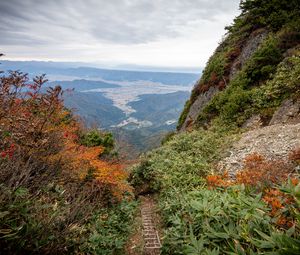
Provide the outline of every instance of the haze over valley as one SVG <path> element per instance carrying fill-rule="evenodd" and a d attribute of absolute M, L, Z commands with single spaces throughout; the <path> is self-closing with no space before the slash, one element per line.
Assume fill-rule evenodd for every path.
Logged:
<path fill-rule="evenodd" d="M 193 86 L 199 77 L 199 74 L 187 73 L 161 72 L 129 71 L 127 70 L 112 70 L 89 67 L 76 66 L 75 63 L 62 63 L 25 61 L 2 61 L 1 70 L 15 70 L 19 69 L 29 73 L 31 77 L 45 73 L 48 80 L 47 85 L 53 87 L 59 85 L 65 90 L 64 97 L 65 105 L 79 115 L 83 121 L 88 126 L 98 126 L 99 128 L 112 131 L 118 138 L 117 140 L 130 147 L 134 155 L 159 145 L 162 138 L 167 132 L 175 130 L 179 116 L 188 97 Z"/>

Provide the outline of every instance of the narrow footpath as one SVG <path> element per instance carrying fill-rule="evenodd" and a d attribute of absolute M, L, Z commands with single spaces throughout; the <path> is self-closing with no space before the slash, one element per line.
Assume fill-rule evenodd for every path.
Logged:
<path fill-rule="evenodd" d="M 136 218 L 134 226 L 133 225 L 134 230 L 132 234 L 126 247 L 126 255 L 157 255 L 161 254 L 161 241 L 160 243 L 161 229 L 160 218 L 157 212 L 155 199 L 150 195 L 145 195 L 143 196 L 139 196 L 140 204 L 140 208 L 135 218 Z"/>
<path fill-rule="evenodd" d="M 149 196 L 142 196 L 144 197 L 140 197 L 141 201 L 141 210 L 142 224 L 142 228 L 144 244 L 144 255 L 159 255 L 160 253 L 161 244 L 159 236 L 158 228 L 157 224 L 158 224 L 155 211 L 155 206 L 153 198 Z"/>

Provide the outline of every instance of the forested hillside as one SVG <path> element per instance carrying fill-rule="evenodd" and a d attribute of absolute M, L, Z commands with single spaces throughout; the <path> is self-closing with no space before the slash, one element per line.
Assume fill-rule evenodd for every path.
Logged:
<path fill-rule="evenodd" d="M 300 10 L 299 1 L 284 1 L 245 0 L 240 3 L 241 13 L 227 29 L 227 34 L 207 63 L 201 78 L 194 88 L 191 97 L 187 102 L 178 123 L 178 133 L 167 137 L 163 146 L 146 154 L 132 170 L 131 180 L 137 194 L 156 193 L 164 228 L 162 254 L 300 254 L 300 188 L 299 179 L 300 145 Z"/>

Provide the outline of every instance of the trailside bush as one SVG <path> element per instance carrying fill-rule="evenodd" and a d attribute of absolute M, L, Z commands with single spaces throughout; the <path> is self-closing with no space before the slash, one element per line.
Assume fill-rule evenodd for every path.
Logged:
<path fill-rule="evenodd" d="M 94 211 L 101 208 L 107 206 L 106 197 L 109 193 L 109 190 L 102 186 L 79 180 L 75 180 L 70 177 L 68 185 L 61 185 L 54 182 L 50 183 L 41 190 L 39 190 L 39 194 L 34 194 L 26 188 L 20 187 L 14 190 L 2 184 L 0 186 L 1 195 L 0 196 L 0 250 L 6 254 L 49 254 L 72 253 L 84 242 L 87 237 L 82 230 Z M 77 187 L 73 184 L 77 181 L 81 188 Z"/>
<path fill-rule="evenodd" d="M 233 186 L 225 189 L 205 189 L 197 190 L 184 193 L 179 190 L 175 191 L 170 191 L 161 201 L 160 207 L 166 226 L 163 250 L 162 254 L 187 254 L 191 255 L 202 254 L 266 254 L 269 252 L 273 254 L 296 254 L 300 250 L 299 233 L 299 221 L 287 231 L 275 227 L 273 218 L 269 216 L 270 211 L 269 207 L 262 199 L 261 194 L 257 194 L 251 190 L 245 190 L 243 186 Z M 294 209 L 296 219 L 299 216 L 299 206 Z M 297 189 L 292 184 L 292 190 Z"/>
<path fill-rule="evenodd" d="M 92 197 L 89 198 L 90 204 L 83 204 L 81 200 L 77 198 L 77 206 L 67 201 L 66 191 L 60 186 L 54 186 L 44 191 L 40 197 L 36 196 L 32 197 L 27 189 L 21 188 L 13 191 L 0 185 L 1 196 L 5 196 L 11 203 L 3 203 L 3 198 L 1 201 L 0 218 L 1 216 L 0 231 L 0 248 L 3 253 L 8 254 L 49 254 L 77 254 L 82 252 L 90 254 L 100 255 L 107 254 L 124 254 L 124 246 L 131 231 L 131 227 L 137 206 L 137 202 L 128 200 L 116 205 L 107 207 L 107 205 L 99 204 L 97 208 L 92 205 Z M 82 193 L 76 195 L 83 196 L 85 195 Z"/>
<path fill-rule="evenodd" d="M 246 160 L 245 166 L 239 173 L 236 180 L 230 180 L 226 174 L 220 175 L 207 175 L 207 186 L 201 185 L 187 189 L 181 186 L 171 187 L 160 192 L 160 207 L 165 225 L 165 232 L 163 250 L 163 254 L 238 254 L 297 254 L 300 250 L 299 236 L 300 232 L 299 216 L 300 212 L 300 183 L 296 173 L 292 178 L 288 178 L 297 163 L 297 149 L 291 153 L 290 158 L 293 162 L 269 161 L 257 154 L 249 156 Z"/>
<path fill-rule="evenodd" d="M 168 197 L 166 196 L 161 204 L 162 213 L 168 226 L 164 243 L 164 247 L 163 254 L 201 254 L 209 250 L 217 249 L 219 254 L 224 254 L 227 252 L 238 252 L 239 249 L 243 249 L 247 255 L 251 250 L 254 252 L 258 250 L 248 241 L 259 237 L 256 231 L 268 233 L 271 227 L 270 223 L 271 219 L 267 214 L 268 210 L 267 206 L 260 200 L 260 196 L 249 196 L 242 188 L 237 186 L 225 190 L 210 190 L 204 189 L 190 192 L 186 194 L 180 193 L 169 193 Z"/>
<path fill-rule="evenodd" d="M 61 96 L 63 92 L 59 86 L 45 90 L 42 87 L 46 80 L 44 76 L 34 78 L 32 82 L 27 74 L 12 71 L 7 75 L 0 76 L 0 208 L 0 250 L 7 254 L 74 254 L 87 240 L 87 235 L 86 225 L 96 210 L 103 208 L 110 210 L 131 192 L 131 187 L 126 183 L 127 174 L 120 164 L 100 160 L 99 155 L 113 148 L 113 139 L 111 134 L 99 134 L 95 132 L 89 132 L 83 140 L 86 145 L 80 144 L 79 134 L 83 134 L 79 124 L 69 111 L 64 108 Z M 115 229 L 117 225 L 111 225 L 110 228 Z"/>
<path fill-rule="evenodd" d="M 93 213 L 95 214 L 85 228 L 88 233 L 87 241 L 80 246 L 79 250 L 85 254 L 105 255 L 109 255 L 113 254 L 116 255 L 120 255 L 124 254 L 124 246 L 127 240 L 130 233 L 138 203 L 135 201 L 125 201 L 112 208 L 107 208 Z"/>
<path fill-rule="evenodd" d="M 139 164 L 132 169 L 131 174 L 131 183 L 135 186 L 140 186 L 149 182 L 153 190 L 159 190 L 162 192 L 177 188 L 186 189 L 202 186 L 204 178 L 212 169 L 213 167 L 212 163 L 218 159 L 222 150 L 229 145 L 231 138 L 224 138 L 221 133 L 201 130 L 188 133 L 182 133 L 175 136 L 161 147 L 146 154 L 141 164 Z"/>

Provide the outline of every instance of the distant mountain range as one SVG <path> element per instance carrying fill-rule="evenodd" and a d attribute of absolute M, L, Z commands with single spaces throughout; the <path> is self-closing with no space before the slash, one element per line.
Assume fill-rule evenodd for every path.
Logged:
<path fill-rule="evenodd" d="M 27 61 L 1 61 L 0 70 L 20 70 L 28 73 L 31 77 L 41 74 L 46 73 L 49 79 L 47 86 L 54 86 L 59 85 L 65 90 L 71 90 L 65 92 L 63 96 L 66 107 L 70 108 L 81 117 L 84 122 L 89 126 L 98 126 L 104 129 L 112 131 L 118 142 L 118 148 L 124 154 L 128 154 L 132 157 L 136 156 L 141 152 L 159 145 L 161 139 L 166 133 L 175 129 L 179 115 L 183 108 L 185 102 L 189 97 L 191 89 L 198 78 L 198 74 L 188 73 L 156 72 L 146 72 L 118 70 L 111 70 L 78 66 L 80 63 L 74 63 L 70 65 L 67 63 L 45 62 Z"/>
<path fill-rule="evenodd" d="M 159 82 L 164 84 L 173 85 L 183 85 L 181 86 L 189 85 L 199 78 L 199 74 L 189 73 L 159 72 L 139 71 L 112 70 L 108 69 L 103 69 L 85 66 L 81 66 L 83 63 L 69 63 L 53 62 L 31 61 L 14 61 L 2 60 L 1 63 L 0 69 L 5 70 L 20 70 L 24 72 L 28 73 L 32 75 L 43 74 L 52 75 L 60 75 L 74 77 L 79 77 L 87 79 L 100 78 L 100 77 L 105 80 L 116 81 L 135 81 L 142 80 L 146 81 Z"/>

